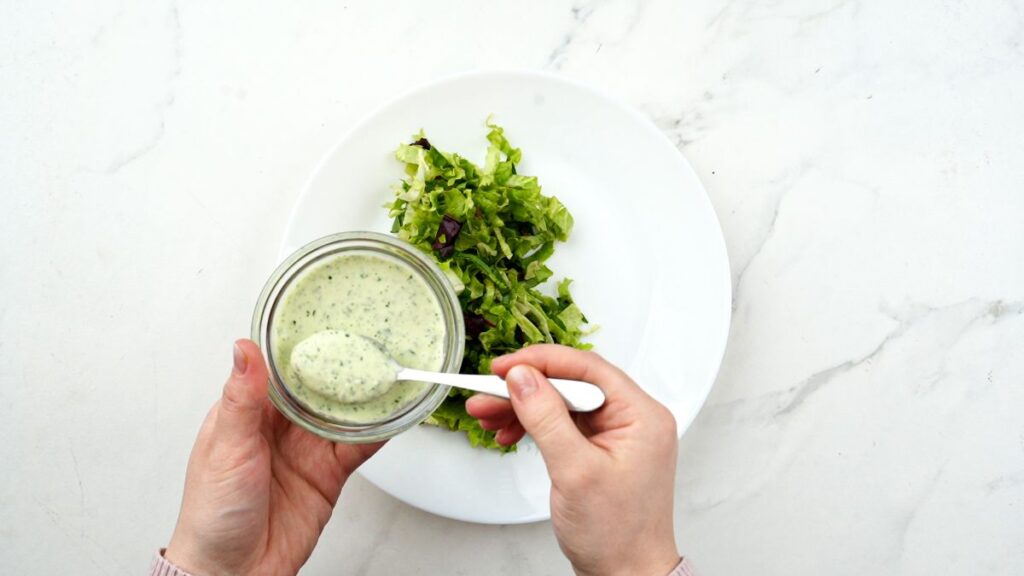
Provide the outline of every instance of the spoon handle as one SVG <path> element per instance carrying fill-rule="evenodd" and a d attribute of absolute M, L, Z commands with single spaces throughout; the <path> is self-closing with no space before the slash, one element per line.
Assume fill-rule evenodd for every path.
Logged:
<path fill-rule="evenodd" d="M 432 382 L 476 391 L 504 398 L 510 398 L 505 380 L 495 375 L 470 375 L 434 372 L 403 368 L 398 372 L 397 381 L 410 380 Z M 601 407 L 605 400 L 605 395 L 597 386 L 582 381 L 550 378 L 550 382 L 563 398 L 570 411 L 585 412 L 593 411 Z"/>

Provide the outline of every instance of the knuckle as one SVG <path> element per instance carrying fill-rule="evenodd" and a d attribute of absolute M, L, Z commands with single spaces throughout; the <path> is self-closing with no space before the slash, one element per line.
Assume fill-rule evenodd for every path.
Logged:
<path fill-rule="evenodd" d="M 561 424 L 561 416 L 556 410 L 548 409 L 537 414 L 533 423 L 534 433 L 532 434 L 547 437 L 556 434 Z"/>
<path fill-rule="evenodd" d="M 242 395 L 233 384 L 229 382 L 224 386 L 220 403 L 221 409 L 228 412 L 236 412 L 240 411 L 243 401 Z"/>
<path fill-rule="evenodd" d="M 677 438 L 677 424 L 675 418 L 669 410 L 663 406 L 659 404 L 650 421 L 652 426 L 653 437 L 666 442 L 675 442 Z"/>
<path fill-rule="evenodd" d="M 256 409 L 258 405 L 254 399 L 240 386 L 232 382 L 228 382 L 224 387 L 222 396 L 219 403 L 219 410 L 221 414 L 239 415 L 252 413 Z"/>
<path fill-rule="evenodd" d="M 597 367 L 606 364 L 607 362 L 603 356 L 596 352 L 591 350 L 582 351 L 582 361 L 589 367 Z"/>
<path fill-rule="evenodd" d="M 663 409 L 663 413 L 665 433 L 672 438 L 676 438 L 678 434 L 677 422 L 674 415 L 667 409 Z"/>
<path fill-rule="evenodd" d="M 603 379 L 601 376 L 605 372 L 604 368 L 607 362 L 599 353 L 590 350 L 580 351 L 579 361 L 582 371 L 581 380 L 594 383 Z"/>

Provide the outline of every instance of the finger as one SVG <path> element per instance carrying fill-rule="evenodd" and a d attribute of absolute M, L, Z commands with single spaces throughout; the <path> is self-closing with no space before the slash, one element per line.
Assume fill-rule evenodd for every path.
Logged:
<path fill-rule="evenodd" d="M 486 394 L 478 394 L 467 399 L 465 406 L 467 413 L 476 418 L 481 419 L 501 418 L 514 416 L 512 406 L 509 400 Z"/>
<path fill-rule="evenodd" d="M 563 378 L 586 381 L 597 385 L 609 396 L 622 395 L 643 394 L 642 390 L 622 371 L 595 353 L 554 344 L 540 344 L 527 347 L 509 355 L 499 357 L 492 360 L 491 368 L 494 373 L 503 377 L 511 367 L 520 364 L 527 364 L 534 367 L 547 376 L 555 378 Z"/>
<path fill-rule="evenodd" d="M 259 433 L 263 419 L 267 402 L 267 372 L 262 353 L 256 344 L 249 340 L 238 340 L 235 344 L 233 355 L 233 370 L 224 388 L 218 411 L 216 424 L 219 436 L 226 441 L 238 441 L 250 438 Z"/>
<path fill-rule="evenodd" d="M 516 421 L 514 413 L 510 413 L 509 415 L 498 418 L 482 418 L 478 420 L 482 428 L 486 430 L 497 431 L 510 425 Z"/>
<path fill-rule="evenodd" d="M 495 431 L 499 430 L 504 426 L 499 422 L 497 422 L 486 419 L 478 419 L 478 423 L 482 429 L 489 431 Z"/>
<path fill-rule="evenodd" d="M 496 435 L 495 440 L 500 444 L 507 446 L 513 445 L 521 440 L 525 435 L 526 431 L 518 421 L 515 421 L 508 426 L 501 429 Z"/>
<path fill-rule="evenodd" d="M 534 439 L 540 449 L 551 474 L 555 475 L 555 470 L 570 467 L 580 454 L 592 448 L 576 427 L 562 398 L 543 374 L 533 367 L 526 365 L 518 365 L 509 369 L 505 376 L 509 389 L 514 410 L 521 425 Z"/>

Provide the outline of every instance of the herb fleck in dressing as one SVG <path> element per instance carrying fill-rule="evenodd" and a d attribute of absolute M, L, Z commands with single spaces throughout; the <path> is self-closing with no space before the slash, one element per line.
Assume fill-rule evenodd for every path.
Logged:
<path fill-rule="evenodd" d="M 336 256 L 314 264 L 291 284 L 274 314 L 273 353 L 285 385 L 306 406 L 326 417 L 349 422 L 370 422 L 384 418 L 417 400 L 430 385 L 417 382 L 404 382 L 388 386 L 342 386 L 335 382 L 328 363 L 344 361 L 328 342 L 336 333 L 361 335 L 381 344 L 388 355 L 402 366 L 435 371 L 443 366 L 445 326 L 440 305 L 425 281 L 407 268 L 383 256 L 350 254 Z"/>

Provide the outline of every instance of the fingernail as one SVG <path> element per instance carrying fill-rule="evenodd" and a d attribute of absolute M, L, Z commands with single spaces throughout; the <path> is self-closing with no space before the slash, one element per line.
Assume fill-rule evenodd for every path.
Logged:
<path fill-rule="evenodd" d="M 244 352 L 236 342 L 233 349 L 233 360 L 234 364 L 233 371 L 234 375 L 242 375 L 246 372 L 248 361 Z"/>
<path fill-rule="evenodd" d="M 525 366 L 514 366 L 508 372 L 506 376 L 506 381 L 509 386 L 512 393 L 519 397 L 524 397 L 533 393 L 537 388 L 537 382 L 531 370 Z"/>

